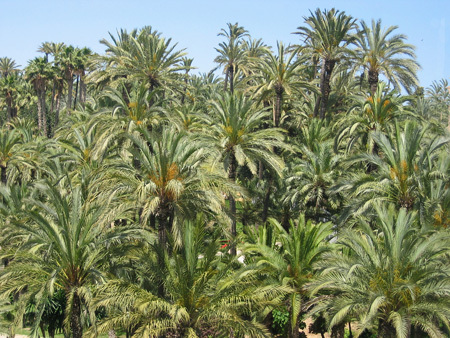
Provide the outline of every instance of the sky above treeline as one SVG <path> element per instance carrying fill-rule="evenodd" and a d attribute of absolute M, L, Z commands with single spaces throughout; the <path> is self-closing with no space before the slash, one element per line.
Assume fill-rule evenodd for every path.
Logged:
<path fill-rule="evenodd" d="M 415 46 L 417 59 L 422 67 L 418 75 L 422 87 L 428 87 L 435 80 L 450 79 L 450 40 L 449 36 L 450 0 L 409 0 L 379 0 L 375 1 L 359 0 L 325 1 L 295 0 L 230 0 L 226 1 L 206 0 L 150 0 L 146 1 L 128 0 L 80 0 L 76 1 L 60 0 L 0 0 L 0 57 L 10 57 L 23 67 L 27 66 L 28 60 L 40 55 L 37 51 L 42 42 L 62 42 L 80 47 L 88 47 L 98 53 L 104 53 L 106 47 L 98 42 L 102 39 L 109 39 L 109 32 L 115 35 L 118 29 L 130 30 L 149 25 L 174 42 L 181 49 L 186 48 L 187 56 L 194 59 L 194 65 L 198 72 L 207 72 L 217 66 L 213 61 L 217 54 L 215 48 L 224 38 L 216 35 L 229 23 L 238 23 L 250 32 L 252 38 L 261 38 L 266 44 L 276 48 L 276 41 L 282 41 L 286 44 L 301 44 L 300 36 L 293 34 L 299 26 L 304 25 L 304 18 L 317 8 L 326 9 L 336 8 L 360 20 L 370 21 L 381 19 L 383 27 L 396 26 L 400 27 L 394 32 L 408 36 L 407 42 Z"/>

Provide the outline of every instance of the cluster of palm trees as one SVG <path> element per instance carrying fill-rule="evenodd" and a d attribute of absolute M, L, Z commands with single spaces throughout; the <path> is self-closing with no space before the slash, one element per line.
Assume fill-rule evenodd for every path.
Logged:
<path fill-rule="evenodd" d="M 343 338 L 346 330 L 353 337 L 443 337 L 450 334 L 450 231 L 449 91 L 447 81 L 435 82 L 427 91 L 418 86 L 414 49 L 402 34 L 392 35 L 397 27 L 383 28 L 380 20 L 368 25 L 339 10 L 315 10 L 295 32 L 301 37 L 298 45 L 288 47 L 279 41 L 275 52 L 236 23 L 222 30 L 216 61 L 224 76 L 191 74 L 193 60 L 162 34 L 150 27 L 129 31 L 121 30 L 100 42 L 107 47 L 104 55 L 59 43 L 45 43 L 38 49 L 46 55 L 32 60 L 22 72 L 11 58 L 0 58 L 0 102 L 2 125 L 0 132 L 0 255 L 4 266 L 0 271 L 0 328 L 12 337 L 17 327 L 29 326 L 33 336 L 60 333 L 75 338 L 104 334 L 140 337 L 300 337 L 304 319 L 313 318 L 312 331 Z"/>

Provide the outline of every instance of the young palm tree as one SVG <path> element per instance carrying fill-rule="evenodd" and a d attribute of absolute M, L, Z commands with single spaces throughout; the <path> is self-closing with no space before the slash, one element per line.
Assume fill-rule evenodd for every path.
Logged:
<path fill-rule="evenodd" d="M 14 160 L 14 157 L 17 157 L 15 150 L 17 146 L 21 141 L 20 134 L 14 130 L 0 129 L 0 166 L 1 174 L 0 172 L 1 182 L 4 186 L 8 184 L 7 174 L 8 166 L 11 160 Z"/>
<path fill-rule="evenodd" d="M 274 228 L 276 234 L 273 236 L 281 243 L 280 247 L 276 244 L 268 247 L 265 241 L 259 240 L 259 244 L 249 245 L 245 248 L 245 252 L 249 254 L 259 254 L 260 256 L 255 258 L 257 265 L 267 273 L 272 275 L 279 280 L 281 285 L 286 285 L 292 288 L 289 298 L 289 337 L 299 337 L 300 313 L 305 309 L 303 304 L 306 299 L 306 292 L 305 285 L 313 280 L 315 273 L 314 264 L 322 260 L 324 256 L 331 248 L 327 243 L 326 238 L 332 234 L 331 223 L 325 223 L 313 224 L 311 220 L 305 221 L 304 215 L 300 215 L 298 222 L 289 221 L 289 230 L 284 229 L 275 219 L 270 219 L 270 227 Z"/>
<path fill-rule="evenodd" d="M 107 332 L 110 328 L 121 327 L 133 327 L 133 337 L 202 337 L 209 334 L 224 336 L 234 335 L 239 336 L 265 337 L 269 334 L 264 326 L 251 318 L 254 313 L 277 305 L 290 288 L 278 285 L 268 280 L 255 283 L 258 271 L 253 269 L 243 269 L 233 272 L 231 262 L 225 260 L 218 253 L 221 245 L 218 232 L 211 232 L 211 228 L 206 226 L 204 217 L 197 217 L 195 221 L 185 222 L 181 243 L 170 255 L 166 255 L 162 267 L 158 262 L 154 251 L 150 248 L 137 250 L 138 259 L 137 264 L 138 275 L 142 273 L 139 284 L 121 280 L 111 280 L 101 287 L 96 297 L 96 306 L 106 308 L 110 315 L 98 326 L 99 332 Z M 162 280 L 165 292 L 163 296 L 157 295 L 153 287 L 156 280 Z"/>
<path fill-rule="evenodd" d="M 339 128 L 336 134 L 335 141 L 335 149 L 336 151 L 345 144 L 346 152 L 350 152 L 353 148 L 363 146 L 362 150 L 371 153 L 378 154 L 378 149 L 376 144 L 371 137 L 371 131 L 383 133 L 390 136 L 394 131 L 395 121 L 400 117 L 406 117 L 408 112 L 403 106 L 407 98 L 399 95 L 394 91 L 387 92 L 385 84 L 382 82 L 378 84 L 376 92 L 369 96 L 357 96 L 352 97 L 354 104 L 350 109 L 347 115 L 336 123 Z"/>
<path fill-rule="evenodd" d="M 401 87 L 405 88 L 410 95 L 418 85 L 418 80 L 416 72 L 420 67 L 415 59 L 414 46 L 405 43 L 406 36 L 400 34 L 394 35 L 390 35 L 399 27 L 395 26 L 391 26 L 386 29 L 382 29 L 381 24 L 381 20 L 376 21 L 372 20 L 372 26 L 370 27 L 363 21 L 361 21 L 361 29 L 357 31 L 355 43 L 357 47 L 355 51 L 356 57 L 356 67 L 362 67 L 364 71 L 368 73 L 368 80 L 372 96 L 376 92 L 379 80 L 379 75 L 384 75 L 390 83 L 392 83 L 399 92 Z"/>
<path fill-rule="evenodd" d="M 421 128 L 412 122 L 408 120 L 402 133 L 397 123 L 395 134 L 389 137 L 379 132 L 370 135 L 377 144 L 380 151 L 378 155 L 372 154 L 362 154 L 354 157 L 349 161 L 358 165 L 366 161 L 370 164 L 376 166 L 377 170 L 368 174 L 357 174 L 351 175 L 350 179 L 343 181 L 336 186 L 337 191 L 349 189 L 351 203 L 346 207 L 341 215 L 341 222 L 351 215 L 360 215 L 373 207 L 377 201 L 391 202 L 399 208 L 410 210 L 420 208 L 423 201 L 420 197 L 425 172 L 433 168 L 437 159 L 439 149 L 449 143 L 449 138 L 436 137 L 426 142 L 424 138 L 427 128 Z M 438 178 L 429 176 L 433 180 Z"/>
<path fill-rule="evenodd" d="M 356 26 L 356 20 L 342 12 L 334 9 L 322 11 L 318 9 L 308 17 L 305 17 L 305 22 L 309 27 L 302 26 L 297 28 L 299 31 L 295 33 L 304 36 L 307 42 L 314 51 L 322 60 L 322 64 L 320 76 L 320 87 L 321 95 L 316 105 L 315 111 L 323 120 L 327 107 L 328 99 L 330 92 L 330 81 L 333 70 L 336 64 L 347 52 L 346 47 L 355 39 L 350 35 L 350 31 Z"/>
<path fill-rule="evenodd" d="M 339 167 L 342 157 L 334 153 L 331 142 L 322 142 L 315 145 L 313 149 L 309 149 L 305 146 L 301 147 L 302 158 L 297 161 L 293 161 L 293 167 L 286 180 L 287 188 L 284 195 L 284 203 L 291 205 L 298 205 L 303 212 L 305 212 L 316 220 L 330 219 L 333 212 L 337 210 L 340 203 L 339 195 L 332 193 L 331 189 L 336 183 L 342 173 Z"/>
<path fill-rule="evenodd" d="M 40 193 L 48 198 L 44 202 L 34 199 L 28 199 L 26 209 L 22 210 L 20 219 L 12 225 L 15 230 L 15 238 L 21 240 L 21 244 L 17 250 L 12 261 L 5 270 L 1 271 L 0 278 L 0 289 L 2 295 L 14 294 L 23 290 L 28 294 L 35 296 L 38 312 L 33 327 L 36 336 L 37 330 L 47 297 L 53 293 L 56 287 L 63 288 L 67 300 L 66 315 L 72 336 L 78 338 L 83 337 L 83 327 L 81 319 L 83 307 L 89 299 L 90 292 L 89 285 L 103 281 L 103 274 L 100 268 L 100 263 L 105 256 L 106 234 L 106 226 L 111 222 L 103 217 L 107 202 L 89 203 L 84 201 L 79 187 L 68 187 L 69 194 L 62 194 L 52 183 L 48 182 L 37 186 Z"/>
<path fill-rule="evenodd" d="M 449 289 L 450 272 L 448 264 L 449 248 L 447 244 L 449 239 L 449 232 L 436 232 L 422 235 L 416 223 L 416 214 L 402 209 L 398 212 L 393 206 L 388 209 L 377 206 L 375 223 L 371 225 L 361 221 L 356 228 L 344 230 L 337 241 L 343 250 L 335 251 L 318 265 L 324 270 L 318 280 L 310 285 L 310 289 L 316 294 L 318 290 L 330 295 L 319 300 L 320 305 L 316 311 L 326 310 L 331 315 L 330 327 L 350 317 L 356 319 L 357 335 L 362 333 L 365 329 L 378 329 L 378 338 L 409 337 L 413 331 L 423 331 L 431 337 L 445 337 L 438 325 L 442 324 L 449 331 L 450 300 Z"/>

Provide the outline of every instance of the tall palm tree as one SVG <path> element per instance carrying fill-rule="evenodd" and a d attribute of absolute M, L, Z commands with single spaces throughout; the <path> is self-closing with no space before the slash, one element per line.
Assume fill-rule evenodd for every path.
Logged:
<path fill-rule="evenodd" d="M 378 330 L 378 337 L 388 338 L 412 336 L 414 331 L 418 333 L 422 331 L 432 337 L 445 337 L 440 328 L 441 323 L 448 331 L 450 329 L 448 324 L 450 299 L 448 291 L 450 271 L 448 265 L 448 232 L 436 232 L 423 235 L 416 223 L 416 214 L 402 209 L 398 212 L 394 207 L 386 208 L 378 206 L 375 221 L 370 224 L 362 221 L 355 229 L 344 229 L 337 243 L 343 248 L 334 252 L 318 264 L 324 272 L 310 287 L 314 294 L 319 290 L 330 295 L 319 300 L 322 304 L 315 310 L 328 312 L 331 316 L 330 327 L 350 317 L 356 320 L 357 336 L 367 329 Z"/>
<path fill-rule="evenodd" d="M 298 27 L 296 33 L 304 36 L 311 49 L 314 49 L 313 53 L 316 53 L 322 59 L 322 63 L 320 77 L 320 87 L 321 95 L 316 105 L 315 111 L 317 115 L 324 119 L 327 107 L 328 99 L 330 92 L 330 81 L 332 73 L 337 63 L 345 55 L 347 51 L 346 47 L 354 40 L 350 33 L 352 29 L 356 27 L 356 19 L 335 9 L 321 11 L 318 7 L 314 13 L 310 12 L 310 16 L 304 18 L 306 23 L 309 27 L 304 26 Z"/>
<path fill-rule="evenodd" d="M 176 234 L 180 234 L 181 219 L 192 217 L 196 211 L 203 211 L 207 213 L 221 213 L 222 199 L 217 189 L 229 190 L 222 177 L 202 169 L 209 154 L 207 148 L 183 132 L 178 132 L 173 128 L 165 127 L 160 134 L 156 132 L 151 133 L 144 127 L 138 127 L 134 133 L 128 133 L 127 137 L 132 143 L 130 151 L 134 159 L 132 165 L 123 165 L 119 164 L 112 177 L 115 183 L 108 189 L 126 192 L 129 198 L 130 208 L 139 208 L 140 219 L 144 224 L 150 221 L 150 227 L 156 226 L 151 222 L 156 218 L 158 229 L 159 243 L 162 248 L 167 248 L 167 234 L 173 231 Z"/>
<path fill-rule="evenodd" d="M 26 69 L 26 79 L 30 81 L 33 85 L 37 95 L 38 99 L 38 126 L 44 136 L 48 136 L 47 129 L 46 99 L 46 95 L 47 85 L 52 76 L 52 71 L 51 66 L 45 58 L 37 57 L 30 61 L 28 66 Z"/>
<path fill-rule="evenodd" d="M 254 108 L 252 100 L 247 98 L 241 94 L 231 94 L 226 94 L 212 102 L 211 116 L 205 116 L 209 129 L 208 135 L 205 135 L 206 143 L 212 145 L 216 150 L 218 156 L 223 162 L 229 178 L 232 182 L 236 182 L 238 169 L 238 166 L 247 166 L 254 175 L 257 171 L 257 162 L 262 161 L 266 167 L 281 175 L 281 170 L 283 166 L 283 162 L 279 156 L 273 152 L 274 147 L 282 149 L 287 146 L 283 141 L 283 135 L 280 129 L 274 128 L 262 130 L 260 126 L 268 116 L 269 112 L 265 109 Z M 232 224 L 231 229 L 231 235 L 235 238 L 237 234 L 236 225 L 236 204 L 233 194 L 228 196 L 230 208 L 230 212 Z M 234 253 L 235 248 L 231 247 Z"/>
<path fill-rule="evenodd" d="M 225 79 L 224 88 L 227 89 L 228 81 L 230 85 L 230 92 L 234 93 L 234 79 L 240 65 L 245 62 L 246 54 L 243 45 L 243 38 L 249 36 L 248 31 L 236 23 L 235 24 L 227 23 L 228 31 L 223 28 L 218 35 L 226 38 L 227 42 L 221 42 L 216 50 L 220 54 L 215 58 L 215 62 L 224 67 Z"/>
<path fill-rule="evenodd" d="M 277 57 L 273 53 L 269 53 L 263 58 L 255 59 L 256 67 L 257 71 L 253 77 L 257 83 L 254 87 L 256 94 L 262 96 L 262 100 L 266 100 L 270 97 L 274 97 L 273 112 L 273 122 L 275 127 L 279 127 L 283 103 L 285 97 L 291 97 L 295 94 L 303 94 L 303 90 L 309 90 L 314 91 L 314 87 L 302 80 L 300 73 L 303 65 L 302 58 L 297 58 L 296 52 L 287 53 L 285 47 L 282 42 L 277 42 L 278 52 Z"/>
<path fill-rule="evenodd" d="M 332 233 L 331 223 L 325 223 L 313 224 L 310 220 L 306 221 L 304 215 L 300 215 L 298 222 L 290 220 L 288 229 L 286 229 L 274 219 L 270 219 L 270 223 L 267 227 L 273 227 L 274 231 L 274 239 L 280 243 L 269 246 L 264 241 L 260 240 L 254 245 L 249 245 L 245 247 L 245 253 L 250 254 L 259 254 L 256 258 L 256 264 L 267 273 L 271 274 L 279 280 L 280 284 L 289 286 L 292 290 L 289 296 L 289 337 L 299 337 L 300 313 L 305 310 L 304 302 L 306 301 L 307 295 L 305 286 L 314 279 L 315 271 L 314 265 L 318 262 L 322 260 L 326 253 L 330 251 L 331 247 L 326 240 Z"/>
<path fill-rule="evenodd" d="M 7 77 L 8 75 L 19 71 L 18 67 L 20 67 L 20 65 L 17 65 L 15 61 L 10 58 L 6 57 L 1 57 L 0 60 L 0 73 L 1 77 Z"/>
<path fill-rule="evenodd" d="M 385 76 L 389 82 L 393 84 L 396 89 L 400 92 L 401 87 L 405 88 L 410 95 L 418 85 L 418 80 L 416 72 L 420 67 L 415 59 L 414 46 L 404 42 L 406 36 L 401 34 L 391 35 L 399 26 L 391 26 L 386 29 L 382 29 L 381 24 L 381 20 L 376 21 L 372 19 L 372 24 L 370 28 L 364 21 L 361 21 L 361 29 L 357 31 L 355 43 L 357 47 L 355 51 L 356 59 L 356 66 L 363 68 L 363 71 L 367 73 L 370 90 L 373 96 L 375 94 L 379 80 L 379 75 Z"/>
<path fill-rule="evenodd" d="M 163 38 L 160 33 L 147 26 L 138 31 L 134 31 L 129 34 L 122 30 L 118 39 L 114 38 L 112 43 L 103 39 L 101 43 L 106 45 L 108 54 L 100 59 L 103 62 L 107 62 L 106 75 L 113 79 L 125 79 L 129 82 L 136 80 L 144 82 L 148 87 L 152 91 L 159 88 L 166 90 L 177 90 L 179 78 L 179 71 L 186 70 L 187 66 L 183 64 L 184 50 L 177 50 L 177 44 L 171 45 L 172 40 Z"/>

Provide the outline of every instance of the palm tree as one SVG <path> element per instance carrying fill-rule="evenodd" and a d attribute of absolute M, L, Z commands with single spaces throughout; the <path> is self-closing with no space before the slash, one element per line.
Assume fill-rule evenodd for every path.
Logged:
<path fill-rule="evenodd" d="M 98 326 L 99 332 L 107 332 L 110 328 L 121 327 L 133 327 L 133 337 L 201 337 L 209 335 L 229 336 L 230 334 L 238 336 L 267 337 L 268 331 L 263 325 L 252 319 L 254 313 L 277 305 L 289 289 L 285 286 L 280 286 L 268 280 L 255 283 L 258 274 L 258 270 L 245 268 L 236 271 L 232 270 L 233 263 L 220 256 L 220 233 L 207 226 L 206 219 L 199 214 L 194 221 L 184 222 L 181 244 L 173 250 L 170 256 L 166 255 L 162 267 L 159 263 L 152 245 L 137 250 L 136 270 L 140 280 L 139 284 L 128 280 L 111 280 L 101 287 L 96 297 L 96 306 L 106 308 L 110 315 Z M 165 290 L 164 295 L 157 295 L 153 284 L 161 279 Z"/>
<path fill-rule="evenodd" d="M 118 39 L 111 36 L 113 43 L 104 40 L 100 41 L 107 46 L 107 55 L 99 59 L 107 64 L 106 71 L 106 75 L 113 79 L 126 79 L 127 83 L 136 80 L 144 82 L 148 87 L 152 91 L 159 88 L 166 90 L 173 90 L 177 89 L 179 77 L 177 73 L 182 70 L 186 70 L 187 66 L 183 64 L 184 50 L 176 50 L 177 44 L 170 45 L 172 40 L 163 38 L 159 32 L 155 31 L 149 26 L 138 31 L 134 31 L 129 34 L 122 30 Z"/>
<path fill-rule="evenodd" d="M 314 13 L 310 12 L 310 16 L 304 18 L 306 24 L 310 27 L 298 27 L 296 34 L 303 35 L 310 46 L 314 51 L 322 60 L 322 64 L 320 76 L 320 87 L 321 95 L 316 105 L 315 112 L 316 117 L 319 114 L 322 119 L 325 117 L 330 91 L 330 81 L 333 70 L 336 64 L 347 52 L 346 47 L 355 39 L 350 35 L 350 31 L 356 26 L 356 20 L 342 12 L 334 9 L 321 11 L 318 7 Z"/>
<path fill-rule="evenodd" d="M 74 74 L 75 76 L 77 61 L 78 63 L 77 56 L 77 49 L 72 46 L 63 46 L 61 52 L 55 55 L 55 64 L 60 67 L 63 71 L 64 75 L 64 79 L 67 83 L 67 88 L 68 92 L 67 93 L 66 108 L 68 112 L 72 110 L 73 86 Z"/>
<path fill-rule="evenodd" d="M 405 43 L 406 36 L 401 34 L 391 35 L 399 26 L 391 26 L 386 29 L 382 29 L 381 24 L 381 20 L 376 21 L 372 20 L 372 26 L 370 27 L 363 21 L 361 21 L 361 29 L 357 31 L 355 43 L 357 47 L 355 51 L 356 59 L 356 67 L 361 67 L 367 73 L 371 94 L 375 94 L 379 80 L 379 75 L 385 76 L 390 83 L 393 83 L 395 89 L 399 91 L 401 87 L 405 88 L 409 94 L 418 86 L 418 79 L 416 73 L 420 67 L 415 59 L 414 46 Z"/>
<path fill-rule="evenodd" d="M 336 183 L 338 179 L 342 174 L 340 167 L 342 159 L 341 155 L 336 155 L 333 151 L 332 143 L 328 141 L 316 144 L 312 149 L 308 149 L 305 145 L 301 147 L 302 158 L 297 161 L 293 161 L 293 167 L 287 175 L 286 181 L 287 187 L 284 196 L 284 203 L 291 205 L 298 205 L 303 212 L 317 220 L 330 219 L 332 212 L 337 210 L 340 204 L 340 200 L 339 195 L 334 193 L 331 189 Z"/>
<path fill-rule="evenodd" d="M 23 290 L 26 294 L 35 296 L 38 312 L 33 327 L 33 334 L 36 335 L 47 297 L 52 295 L 57 286 L 64 290 L 67 301 L 65 312 L 73 338 L 81 338 L 83 334 L 83 328 L 81 318 L 83 310 L 83 304 L 88 304 L 90 291 L 89 284 L 101 282 L 104 277 L 99 265 L 106 253 L 106 231 L 111 221 L 103 217 L 108 204 L 104 201 L 90 202 L 83 200 L 81 189 L 75 186 L 70 187 L 70 193 L 66 194 L 60 192 L 51 182 L 37 185 L 40 194 L 46 195 L 47 201 L 43 202 L 32 198 L 26 201 L 27 208 L 21 212 L 19 222 L 14 222 L 15 238 L 21 241 L 21 246 L 17 249 L 12 261 L 0 274 L 0 289 L 2 294 L 13 294 Z"/>
<path fill-rule="evenodd" d="M 244 63 L 246 59 L 246 54 L 243 45 L 243 38 L 249 36 L 248 31 L 236 23 L 235 24 L 227 23 L 228 30 L 222 29 L 218 36 L 224 36 L 228 41 L 219 43 L 219 48 L 215 48 L 219 54 L 214 61 L 220 65 L 218 66 L 224 66 L 225 79 L 224 88 L 226 91 L 228 82 L 230 83 L 230 92 L 234 93 L 234 79 L 240 65 Z"/>
<path fill-rule="evenodd" d="M 212 145 L 218 153 L 218 157 L 223 161 L 224 167 L 228 174 L 228 178 L 235 183 L 237 178 L 238 166 L 247 166 L 253 174 L 256 174 L 258 161 L 262 161 L 266 167 L 280 175 L 283 165 L 283 161 L 273 151 L 274 147 L 281 149 L 286 148 L 281 130 L 276 128 L 261 130 L 260 126 L 267 117 L 269 113 L 266 109 L 254 109 L 252 100 L 247 98 L 243 94 L 235 95 L 226 94 L 212 102 L 212 106 L 211 115 L 205 117 L 209 128 L 209 134 L 205 136 L 206 144 Z M 228 196 L 232 223 L 231 230 L 231 235 L 235 238 L 237 234 L 236 229 L 236 206 L 233 194 Z M 232 247 L 233 254 L 236 248 Z"/>
<path fill-rule="evenodd" d="M 257 244 L 245 246 L 245 254 L 259 254 L 256 258 L 256 263 L 261 269 L 277 278 L 281 285 L 286 285 L 292 288 L 289 298 L 289 337 L 299 337 L 300 313 L 305 310 L 304 302 L 307 300 L 307 296 L 305 286 L 314 279 L 315 272 L 314 265 L 323 259 L 324 255 L 331 249 L 326 240 L 332 233 L 331 223 L 325 223 L 313 224 L 310 220 L 306 221 L 304 215 L 300 215 L 298 222 L 290 220 L 288 229 L 283 228 L 283 226 L 274 219 L 270 219 L 268 227 L 272 227 L 274 231 L 274 239 L 280 243 L 269 246 L 265 241 L 258 240 Z"/>
<path fill-rule="evenodd" d="M 3 57 L 1 58 L 0 59 L 0 73 L 1 77 L 6 77 L 10 74 L 15 73 L 19 71 L 18 67 L 20 67 L 20 65 L 17 65 L 13 59 L 7 57 Z"/>
<path fill-rule="evenodd" d="M 357 336 L 367 329 L 378 329 L 378 337 L 409 337 L 412 332 L 424 332 L 432 337 L 445 337 L 438 325 L 442 324 L 449 331 L 448 323 L 450 299 L 448 291 L 450 271 L 448 267 L 448 232 L 438 232 L 422 234 L 416 223 L 416 213 L 408 212 L 404 209 L 396 210 L 393 206 L 388 209 L 377 205 L 375 222 L 370 225 L 361 221 L 356 228 L 343 230 L 337 242 L 343 249 L 335 251 L 324 260 L 318 263 L 324 273 L 309 287 L 315 295 L 319 291 L 330 296 L 319 299 L 316 311 L 327 311 L 331 317 L 330 327 L 340 323 L 347 318 L 356 318 Z"/>
<path fill-rule="evenodd" d="M 408 120 L 402 133 L 397 123 L 395 133 L 391 136 L 387 136 L 379 132 L 373 133 L 371 136 L 377 144 L 380 151 L 379 155 L 366 153 L 351 158 L 350 162 L 358 165 L 365 162 L 376 166 L 377 170 L 368 174 L 353 174 L 349 180 L 345 180 L 337 185 L 336 191 L 349 189 L 351 205 L 347 206 L 341 216 L 341 220 L 346 219 L 350 214 L 359 215 L 372 208 L 378 201 L 391 202 L 399 208 L 404 208 L 408 210 L 420 209 L 423 201 L 420 197 L 424 176 L 427 171 L 433 171 L 434 163 L 436 162 L 439 149 L 449 143 L 449 138 L 436 137 L 425 142 L 424 136 L 427 128 L 422 128 Z M 438 178 L 431 175 L 430 179 L 434 180 Z"/>
<path fill-rule="evenodd" d="M 160 134 L 156 132 L 151 133 L 144 127 L 137 127 L 136 132 L 125 135 L 132 143 L 130 150 L 133 157 L 133 165 L 118 165 L 111 178 L 116 183 L 108 189 L 126 192 L 129 198 L 130 208 L 139 208 L 139 217 L 143 224 L 150 222 L 150 227 L 155 227 L 152 223 L 155 217 L 158 224 L 159 245 L 163 248 L 167 248 L 167 233 L 173 232 L 179 234 L 180 221 L 186 218 L 190 218 L 196 211 L 203 211 L 207 213 L 220 213 L 222 206 L 222 198 L 219 193 L 219 189 L 229 190 L 222 177 L 202 169 L 209 154 L 207 148 L 183 132 L 178 133 L 174 128 L 165 127 Z"/>
<path fill-rule="evenodd" d="M 38 99 L 38 125 L 39 129 L 44 136 L 48 136 L 47 129 L 46 99 L 46 95 L 47 85 L 52 76 L 52 72 L 51 65 L 43 58 L 37 57 L 30 61 L 28 66 L 26 70 L 26 79 L 30 81 L 33 85 L 37 95 Z"/>
<path fill-rule="evenodd" d="M 15 73 L 11 73 L 6 76 L 0 77 L 0 92 L 2 95 L 1 99 L 6 104 L 7 112 L 7 116 L 6 121 L 9 122 L 17 115 L 17 109 L 16 104 L 18 93 L 20 89 L 20 82 L 22 79 Z"/>
<path fill-rule="evenodd" d="M 378 84 L 376 92 L 368 96 L 353 96 L 351 98 L 354 103 L 345 117 L 336 124 L 339 128 L 336 134 L 335 141 L 335 149 L 336 151 L 345 144 L 347 153 L 356 146 L 363 146 L 364 151 L 371 153 L 378 154 L 378 149 L 376 144 L 371 137 L 371 131 L 383 133 L 387 135 L 393 134 L 394 122 L 400 117 L 406 117 L 408 112 L 403 105 L 408 98 L 400 96 L 394 91 L 387 92 L 386 84 L 382 82 Z"/>
<path fill-rule="evenodd" d="M 303 94 L 304 89 L 314 91 L 314 87 L 302 80 L 300 73 L 303 66 L 302 59 L 297 57 L 296 53 L 292 52 L 288 56 L 282 42 L 277 42 L 278 52 L 277 56 L 271 53 L 267 53 L 266 57 L 255 60 L 257 72 L 253 76 L 257 83 L 254 87 L 255 93 L 261 96 L 261 100 L 266 100 L 270 97 L 274 97 L 273 112 L 273 122 L 275 127 L 279 127 L 283 103 L 286 96 L 291 97 L 295 94 Z"/>

